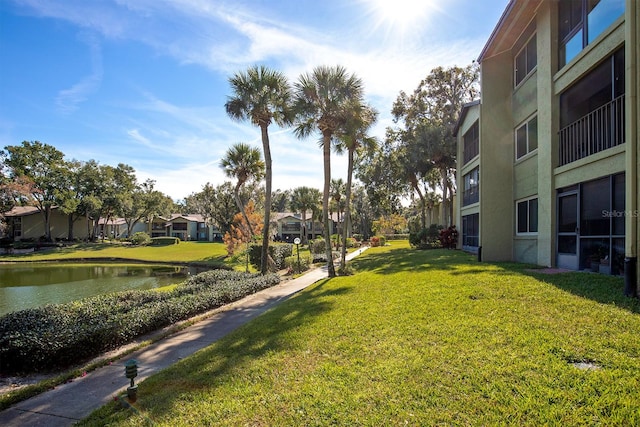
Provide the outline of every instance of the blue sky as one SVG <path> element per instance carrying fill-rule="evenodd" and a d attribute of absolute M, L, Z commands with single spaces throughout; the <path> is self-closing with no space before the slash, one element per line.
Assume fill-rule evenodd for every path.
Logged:
<path fill-rule="evenodd" d="M 390 109 L 400 90 L 412 91 L 434 66 L 466 66 L 476 59 L 509 0 L 226 0 L 0 0 L 0 148 L 35 140 L 55 146 L 70 159 L 95 160 L 102 164 L 126 163 L 135 168 L 138 180 L 155 179 L 157 188 L 177 200 L 200 190 L 208 181 L 217 186 L 225 180 L 218 163 L 232 143 L 245 142 L 261 148 L 260 132 L 249 124 L 231 121 L 223 107 L 230 92 L 228 77 L 259 63 L 284 72 L 292 82 L 318 65 L 341 65 L 364 80 L 366 98 L 381 114 L 373 133 L 382 139 L 386 127 L 392 124 Z M 270 128 L 275 189 L 290 189 L 304 185 L 322 189 L 322 154 L 315 136 L 298 141 L 290 129 Z M 332 157 L 332 177 L 346 178 L 346 156 Z"/>

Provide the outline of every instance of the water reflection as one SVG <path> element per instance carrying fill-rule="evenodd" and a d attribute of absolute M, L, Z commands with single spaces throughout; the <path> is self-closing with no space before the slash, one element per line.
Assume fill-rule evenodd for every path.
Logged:
<path fill-rule="evenodd" d="M 49 303 L 62 303 L 97 295 L 135 289 L 151 289 L 182 282 L 190 275 L 196 274 L 206 269 L 193 267 L 146 265 L 97 265 L 75 264 L 34 264 L 25 265 L 21 264 L 0 265 L 0 315 L 13 311 L 36 307 Z"/>

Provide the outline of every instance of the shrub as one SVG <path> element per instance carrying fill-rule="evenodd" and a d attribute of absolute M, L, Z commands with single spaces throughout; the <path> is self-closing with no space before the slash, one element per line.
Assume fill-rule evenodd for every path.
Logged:
<path fill-rule="evenodd" d="M 372 238 L 371 236 L 370 242 L 372 247 L 383 246 L 386 244 L 386 240 L 385 236 L 373 236 Z"/>
<path fill-rule="evenodd" d="M 279 276 L 275 274 L 262 275 L 223 270 L 212 270 L 189 278 L 170 292 L 159 292 L 152 290 L 129 291 L 99 296 L 64 304 L 52 305 L 13 312 L 0 317 L 0 373 L 27 373 L 71 366 L 127 343 L 142 335 L 236 300 L 279 283 Z"/>
<path fill-rule="evenodd" d="M 284 259 L 284 267 L 290 271 L 299 273 L 308 270 L 312 264 L 311 259 L 308 254 L 304 255 L 301 255 L 299 259 L 299 265 L 298 263 L 298 259 L 297 255 L 289 256 Z"/>
<path fill-rule="evenodd" d="M 429 249 L 440 248 L 441 244 L 439 238 L 442 227 L 433 223 L 429 228 L 422 229 L 416 233 L 409 233 L 409 242 L 411 246 L 420 249 Z"/>
<path fill-rule="evenodd" d="M 163 236 L 161 237 L 157 237 L 151 238 L 151 245 L 157 246 L 166 245 L 178 244 L 180 243 L 180 239 L 176 237 Z"/>
<path fill-rule="evenodd" d="M 326 250 L 326 243 L 324 239 L 322 238 L 318 238 L 309 242 L 309 249 L 312 254 L 324 254 Z"/>
<path fill-rule="evenodd" d="M 346 239 L 346 247 L 348 248 L 359 247 L 360 245 L 358 241 L 355 238 L 351 237 Z"/>
<path fill-rule="evenodd" d="M 151 237 L 146 233 L 144 232 L 137 232 L 133 234 L 129 240 L 130 241 L 132 245 L 141 246 L 145 245 L 149 245 L 152 241 Z"/>
<path fill-rule="evenodd" d="M 401 234 L 386 234 L 385 237 L 387 241 L 392 240 L 406 240 L 409 238 L 409 234 L 403 233 L 399 233 Z"/>
<path fill-rule="evenodd" d="M 282 243 L 284 244 L 273 244 L 269 246 L 269 254 L 274 262 L 277 269 L 281 269 L 284 268 L 284 258 L 292 255 L 293 248 L 293 244 Z M 250 263 L 257 268 L 260 268 L 261 262 L 262 245 L 257 243 L 249 245 L 249 255 Z"/>
<path fill-rule="evenodd" d="M 272 255 L 273 260 L 275 263 L 277 268 L 280 269 L 286 268 L 285 259 L 293 255 L 293 244 L 277 244 L 270 246 L 270 251 Z"/>
<path fill-rule="evenodd" d="M 457 246 L 458 236 L 458 232 L 455 225 L 451 225 L 446 229 L 440 230 L 439 240 L 443 248 L 450 249 L 455 249 Z"/>

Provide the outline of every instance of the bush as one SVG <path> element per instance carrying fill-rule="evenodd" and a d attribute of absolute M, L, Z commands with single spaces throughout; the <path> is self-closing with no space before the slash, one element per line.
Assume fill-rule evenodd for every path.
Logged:
<path fill-rule="evenodd" d="M 298 265 L 298 259 L 297 254 L 292 256 L 286 257 L 284 260 L 284 267 L 290 271 L 299 273 L 308 270 L 312 264 L 311 259 L 308 254 L 300 256 L 299 261 L 299 268 Z"/>
<path fill-rule="evenodd" d="M 346 247 L 349 248 L 359 247 L 360 245 L 360 244 L 355 238 L 351 237 L 346 239 Z"/>
<path fill-rule="evenodd" d="M 386 234 L 385 237 L 387 241 L 392 240 L 406 240 L 409 238 L 409 234 L 403 233 L 401 234 Z"/>
<path fill-rule="evenodd" d="M 140 336 L 236 300 L 279 283 L 279 276 L 275 274 L 262 275 L 223 270 L 212 270 L 191 277 L 170 292 L 159 292 L 152 290 L 129 291 L 99 296 L 64 304 L 52 305 L 13 312 L 0 317 L 0 373 L 5 374 L 43 371 L 71 366 L 127 343 Z"/>
<path fill-rule="evenodd" d="M 441 244 L 439 238 L 442 227 L 433 223 L 429 228 L 423 229 L 415 233 L 409 233 L 409 242 L 411 246 L 420 249 L 429 249 L 440 248 Z"/>
<path fill-rule="evenodd" d="M 176 237 L 168 237 L 162 236 L 164 237 L 157 237 L 151 238 L 151 245 L 157 246 L 166 245 L 178 244 L 180 243 L 180 239 Z"/>
<path fill-rule="evenodd" d="M 372 238 L 371 236 L 370 242 L 372 247 L 383 246 L 387 245 L 386 244 L 386 240 L 385 236 L 373 236 Z"/>
<path fill-rule="evenodd" d="M 274 262 L 277 269 L 284 269 L 284 258 L 292 255 L 293 248 L 293 244 L 282 243 L 284 244 L 273 244 L 269 246 L 269 254 Z M 261 260 L 262 244 L 251 244 L 249 248 L 249 255 L 250 263 L 257 268 L 260 268 L 261 264 Z"/>
<path fill-rule="evenodd" d="M 275 244 L 270 247 L 270 252 L 274 262 L 275 262 L 276 266 L 279 270 L 286 268 L 285 262 L 286 258 L 293 255 L 293 244 Z"/>
<path fill-rule="evenodd" d="M 151 244 L 152 240 L 150 236 L 147 233 L 143 232 L 137 232 L 133 234 L 129 240 L 130 241 L 132 245 L 141 246 L 147 245 Z"/>
<path fill-rule="evenodd" d="M 457 247 L 458 237 L 458 232 L 455 225 L 451 225 L 446 229 L 440 230 L 439 240 L 443 248 L 450 249 L 454 249 Z"/>
<path fill-rule="evenodd" d="M 326 250 L 326 243 L 324 239 L 322 238 L 318 238 L 309 242 L 309 249 L 312 254 L 324 254 Z"/>

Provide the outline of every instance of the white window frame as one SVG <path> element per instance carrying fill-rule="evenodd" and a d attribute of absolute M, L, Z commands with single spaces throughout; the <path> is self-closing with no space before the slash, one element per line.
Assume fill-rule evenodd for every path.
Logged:
<path fill-rule="evenodd" d="M 513 60 L 513 68 L 514 88 L 516 88 L 526 81 L 529 77 L 537 68 L 537 40 L 535 31 L 526 41 L 522 47 L 514 57 Z M 526 62 L 525 67 L 526 72 L 520 81 L 518 81 L 517 76 L 517 60 L 523 53 L 526 61 L 528 50 L 529 44 L 533 38 L 536 38 L 535 48 L 536 52 L 535 59 L 536 57 L 536 63 L 533 67 L 529 69 L 529 64 Z"/>
<path fill-rule="evenodd" d="M 539 141 L 538 134 L 539 136 L 537 119 L 538 117 L 537 112 L 529 117 L 517 127 L 515 128 L 514 135 L 514 152 L 516 161 L 520 160 L 526 157 L 537 150 L 539 145 Z M 518 157 L 518 131 L 523 128 L 525 128 L 526 142 L 526 152 Z M 536 118 L 536 147 L 533 149 L 530 148 L 530 136 L 531 134 L 529 128 L 531 122 Z"/>
<path fill-rule="evenodd" d="M 535 200 L 539 207 L 538 199 L 538 195 L 534 195 L 523 199 L 516 200 L 515 205 L 515 230 L 517 236 L 534 236 L 538 235 L 539 223 L 539 215 L 537 215 L 536 227 L 536 231 L 529 231 L 530 221 L 530 201 Z M 526 232 L 519 232 L 519 206 L 522 202 L 527 204 L 527 222 L 526 226 L 527 230 Z M 538 211 L 539 214 L 539 208 Z"/>

